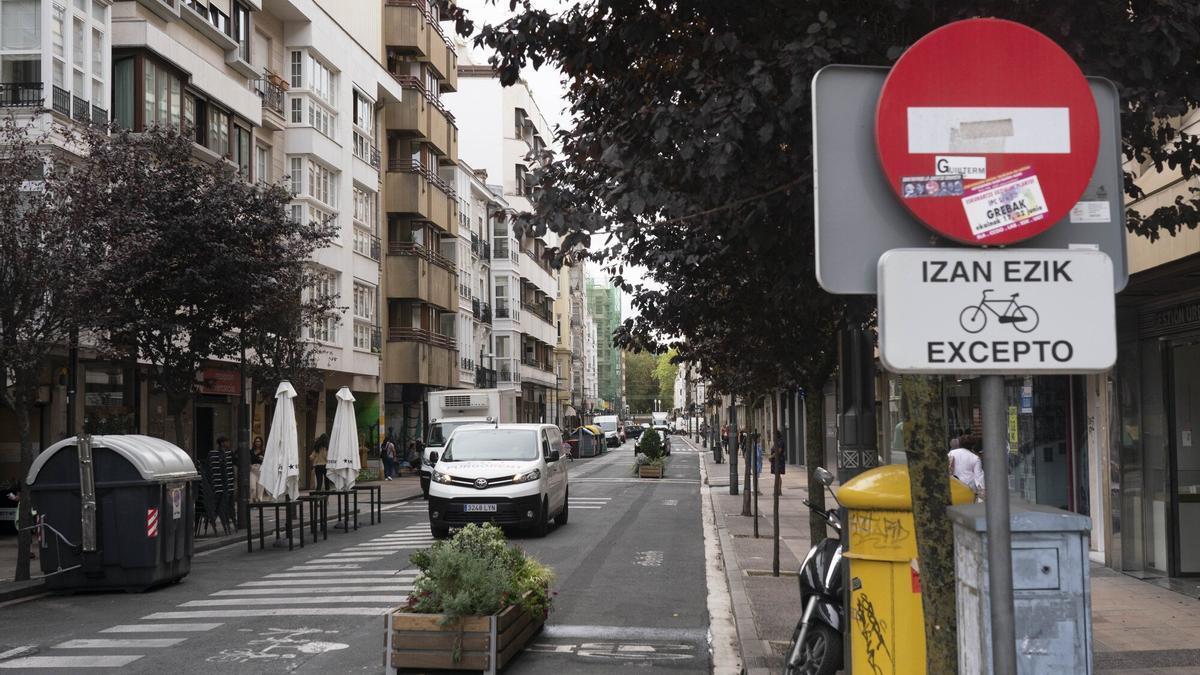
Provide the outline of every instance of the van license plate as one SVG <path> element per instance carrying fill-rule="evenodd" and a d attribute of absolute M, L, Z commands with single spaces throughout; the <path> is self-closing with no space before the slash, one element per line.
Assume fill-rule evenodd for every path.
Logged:
<path fill-rule="evenodd" d="M 493 503 L 485 503 L 481 504 L 475 503 L 464 504 L 464 512 L 497 512 L 497 505 Z"/>

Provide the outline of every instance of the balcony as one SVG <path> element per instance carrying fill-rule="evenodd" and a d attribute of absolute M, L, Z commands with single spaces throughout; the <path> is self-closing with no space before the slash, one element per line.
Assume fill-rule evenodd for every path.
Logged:
<path fill-rule="evenodd" d="M 422 384 L 431 386 L 448 387 L 458 386 L 458 355 L 452 338 L 420 329 L 408 328 L 390 328 L 383 361 L 383 375 L 386 383 Z"/>
<path fill-rule="evenodd" d="M 520 311 L 506 298 L 496 298 L 495 318 L 500 319 L 520 320 Z"/>
<path fill-rule="evenodd" d="M 464 357 L 460 357 L 459 368 L 463 371 L 470 372 L 475 370 L 475 364 L 472 358 Z"/>
<path fill-rule="evenodd" d="M 472 311 L 474 319 L 479 320 L 481 319 L 482 309 L 482 305 L 481 301 L 477 298 L 472 298 Z"/>
<path fill-rule="evenodd" d="M 437 98 L 430 93 L 419 79 L 406 76 L 394 77 L 403 89 L 402 100 L 385 105 L 385 125 L 389 131 L 406 131 L 428 140 L 437 152 L 450 159 L 457 158 L 457 130 L 454 117 Z"/>
<path fill-rule="evenodd" d="M 385 294 L 389 298 L 419 299 L 446 310 L 458 307 L 455 292 L 456 282 L 453 263 L 423 246 L 401 242 L 392 242 L 389 246 L 387 259 L 384 264 Z"/>
<path fill-rule="evenodd" d="M 286 124 L 285 103 L 285 94 L 287 87 L 283 80 L 277 76 L 271 74 L 266 77 L 250 80 L 250 89 L 257 93 L 262 102 L 262 111 L 271 115 L 263 114 L 263 124 L 272 130 L 279 131 L 284 129 Z"/>
<path fill-rule="evenodd" d="M 536 303 L 522 302 L 522 307 L 527 313 L 537 317 L 547 323 L 553 324 L 553 313 L 551 305 L 547 303 Z"/>
<path fill-rule="evenodd" d="M 492 308 L 488 303 L 481 303 L 481 313 L 480 320 L 484 323 L 491 324 L 493 319 Z"/>
<path fill-rule="evenodd" d="M 429 17 L 425 0 L 386 0 L 384 8 L 383 22 L 383 41 L 385 46 L 398 49 L 423 58 L 428 58 L 436 35 Z"/>
<path fill-rule="evenodd" d="M 478 366 L 475 372 L 475 386 L 478 388 L 495 388 L 497 385 L 497 370 Z"/>
<path fill-rule="evenodd" d="M 25 107 L 40 107 L 43 102 L 43 82 L 20 82 L 18 83 L 0 83 L 0 107 L 8 108 Z"/>
<path fill-rule="evenodd" d="M 63 115 L 70 116 L 71 112 L 71 93 L 57 86 L 54 86 L 52 92 L 52 109 L 57 112 Z"/>
<path fill-rule="evenodd" d="M 109 122 L 109 115 L 107 110 L 92 104 L 91 109 L 91 122 L 96 125 L 101 126 L 107 125 Z"/>
<path fill-rule="evenodd" d="M 496 358 L 496 370 L 498 382 L 507 384 L 520 383 L 520 367 L 519 360 L 514 358 Z"/>
<path fill-rule="evenodd" d="M 457 195 L 451 187 L 427 169 L 406 159 L 390 158 L 387 172 L 384 181 L 384 210 L 389 213 L 409 214 L 432 223 L 450 234 L 457 234 Z"/>

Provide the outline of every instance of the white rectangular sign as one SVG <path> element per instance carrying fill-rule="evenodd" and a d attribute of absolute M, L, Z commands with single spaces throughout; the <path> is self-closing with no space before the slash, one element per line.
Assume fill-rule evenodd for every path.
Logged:
<path fill-rule="evenodd" d="M 937 374 L 1074 373 L 1100 372 L 1110 369 L 1117 359 L 1112 261 L 1103 251 L 1046 249 L 978 250 L 966 249 L 895 249 L 882 254 L 878 264 L 879 333 L 881 361 L 892 372 Z"/>
<path fill-rule="evenodd" d="M 909 107 L 907 111 L 908 135 L 908 150 L 910 154 L 960 153 L 995 154 L 1015 153 L 1022 154 L 1070 154 L 1070 128 L 1069 109 L 1064 107 Z"/>

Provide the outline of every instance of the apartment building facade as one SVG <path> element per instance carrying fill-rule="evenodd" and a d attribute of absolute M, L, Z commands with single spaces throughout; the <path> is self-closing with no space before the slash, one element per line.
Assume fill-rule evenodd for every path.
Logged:
<path fill-rule="evenodd" d="M 613 335 L 621 322 L 621 295 L 619 290 L 610 284 L 587 278 L 587 295 L 589 308 L 596 326 L 596 341 L 597 381 L 598 397 L 604 403 L 595 407 L 618 411 L 622 410 L 624 403 L 624 365 L 622 351 L 613 345 Z"/>
<path fill-rule="evenodd" d="M 558 271 L 551 267 L 546 257 L 548 242 L 542 238 L 518 237 L 511 218 L 495 218 L 491 226 L 493 293 L 494 298 L 493 353 L 498 385 L 520 389 L 519 413 L 523 422 L 559 422 L 562 409 L 557 400 L 562 373 L 556 373 L 555 347 L 560 343 L 554 308 L 559 292 Z M 448 105 L 461 124 L 461 153 L 464 160 L 502 187 L 502 196 L 513 213 L 532 212 L 530 173 L 545 156 L 550 129 L 539 111 L 525 83 L 503 88 L 489 66 L 474 65 L 465 57 L 458 69 L 459 82 L 457 94 L 448 97 Z"/>
<path fill-rule="evenodd" d="M 507 218 L 508 207 L 499 185 L 488 185 L 486 172 L 474 169 L 460 159 L 456 172 L 456 187 L 459 197 L 458 267 L 459 273 L 459 316 L 456 333 L 460 362 L 458 387 L 463 388 L 495 388 L 498 384 L 492 344 L 493 298 L 491 227 L 492 220 Z"/>

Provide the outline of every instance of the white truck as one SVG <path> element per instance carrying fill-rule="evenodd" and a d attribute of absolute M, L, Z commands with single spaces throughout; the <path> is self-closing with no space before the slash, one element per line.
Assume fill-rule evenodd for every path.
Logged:
<path fill-rule="evenodd" d="M 429 419 L 428 431 L 421 459 L 420 480 L 423 493 L 428 496 L 432 468 L 429 462 L 430 451 L 441 451 L 447 439 L 455 428 L 468 424 L 495 423 L 515 423 L 517 419 L 517 389 L 444 390 L 429 393 L 427 398 Z"/>
<path fill-rule="evenodd" d="M 594 424 L 602 430 L 608 447 L 619 447 L 624 441 L 624 431 L 618 415 L 603 415 L 594 417 Z"/>

